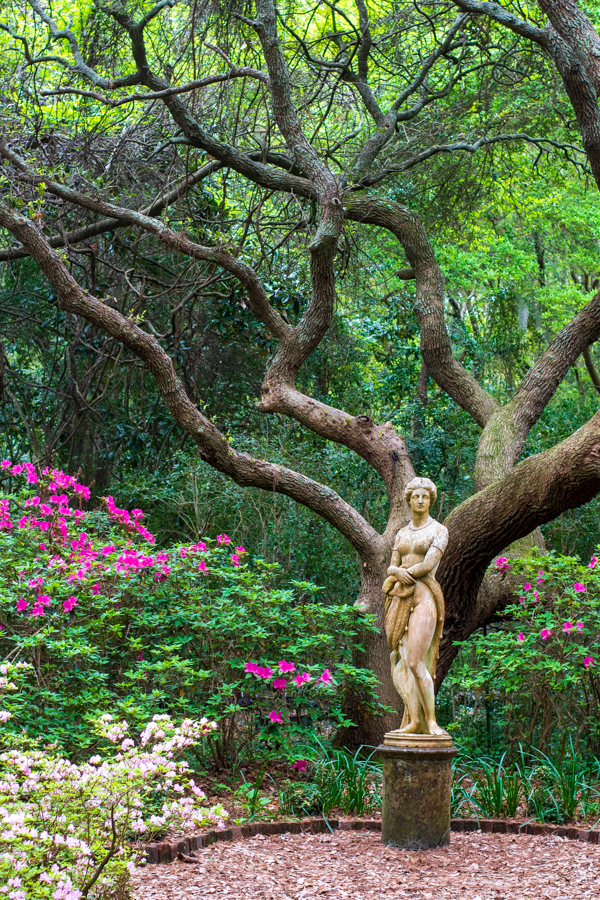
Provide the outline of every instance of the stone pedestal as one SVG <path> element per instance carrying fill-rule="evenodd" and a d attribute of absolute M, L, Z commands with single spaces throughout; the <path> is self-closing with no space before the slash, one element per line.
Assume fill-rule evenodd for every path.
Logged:
<path fill-rule="evenodd" d="M 437 847 L 449 843 L 451 819 L 451 760 L 458 752 L 449 735 L 406 735 L 395 731 L 386 734 L 383 744 L 378 747 L 377 756 L 383 760 L 383 786 L 382 839 L 383 843 L 405 849 L 423 849 Z"/>

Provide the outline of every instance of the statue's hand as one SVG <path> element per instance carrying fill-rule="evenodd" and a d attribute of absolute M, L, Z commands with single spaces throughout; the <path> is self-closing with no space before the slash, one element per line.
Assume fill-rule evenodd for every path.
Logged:
<path fill-rule="evenodd" d="M 404 585 L 415 585 L 415 579 L 409 573 L 406 569 L 398 568 L 396 571 L 395 577 L 397 581 Z"/>

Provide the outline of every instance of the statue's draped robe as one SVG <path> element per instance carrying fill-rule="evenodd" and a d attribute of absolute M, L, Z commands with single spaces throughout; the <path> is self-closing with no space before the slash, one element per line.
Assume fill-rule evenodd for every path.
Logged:
<path fill-rule="evenodd" d="M 389 647 L 392 651 L 392 676 L 394 684 L 403 699 L 405 708 L 402 727 L 408 723 L 407 683 L 409 676 L 400 653 L 400 646 L 410 627 L 410 618 L 414 603 L 415 585 L 404 585 L 397 582 L 391 592 L 385 595 L 384 608 L 384 623 Z M 433 546 L 444 552 L 448 542 L 448 531 L 444 526 L 432 519 L 423 527 L 416 529 L 410 524 L 398 532 L 393 549 L 401 553 L 403 545 L 417 534 L 421 545 L 418 549 L 424 555 Z M 445 607 L 443 593 L 435 577 L 436 568 L 419 580 L 428 588 L 433 598 L 437 613 L 437 620 L 434 635 L 425 658 L 425 664 L 434 682 L 445 615 Z M 421 715 L 421 731 L 426 732 L 426 725 Z"/>

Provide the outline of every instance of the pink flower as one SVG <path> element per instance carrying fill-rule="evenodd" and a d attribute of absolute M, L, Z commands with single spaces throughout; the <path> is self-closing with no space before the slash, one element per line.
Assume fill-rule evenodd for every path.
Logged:
<path fill-rule="evenodd" d="M 598 561 L 598 558 L 595 556 L 593 556 L 589 564 L 588 565 L 589 568 L 595 568 Z"/>
<path fill-rule="evenodd" d="M 546 640 L 547 638 L 553 634 L 553 631 L 549 629 L 542 629 L 541 632 L 541 636 L 542 640 Z"/>
<path fill-rule="evenodd" d="M 303 672 L 305 673 L 300 674 L 295 677 L 295 680 L 298 686 L 300 686 L 304 683 L 309 683 L 312 679 L 309 673 Z"/>
<path fill-rule="evenodd" d="M 586 589 L 584 584 L 579 582 L 577 582 L 573 584 L 573 589 L 577 592 L 585 592 Z"/>
<path fill-rule="evenodd" d="M 524 591 L 528 591 L 531 590 L 531 584 L 528 582 L 526 582 L 523 587 Z"/>
<path fill-rule="evenodd" d="M 242 554 L 246 553 L 246 551 L 243 546 L 236 546 L 235 551 L 236 549 L 236 553 Z"/>
<path fill-rule="evenodd" d="M 544 574 L 543 570 L 540 570 L 538 573 L 538 579 L 542 579 L 544 578 Z"/>
<path fill-rule="evenodd" d="M 255 673 L 257 676 L 266 680 L 270 679 L 273 675 L 273 671 L 268 667 L 258 667 L 255 669 Z"/>
<path fill-rule="evenodd" d="M 217 535 L 217 543 L 222 544 L 228 544 L 232 541 L 231 540 L 226 534 L 220 534 L 222 535 Z"/>
<path fill-rule="evenodd" d="M 278 664 L 279 668 L 282 673 L 291 672 L 295 671 L 296 666 L 292 663 L 286 662 L 285 660 L 281 660 Z"/>
<path fill-rule="evenodd" d="M 562 630 L 563 633 L 570 633 L 573 629 L 573 625 L 571 621 L 568 621 L 563 623 Z"/>
<path fill-rule="evenodd" d="M 231 560 L 234 567 L 238 567 L 240 565 L 239 556 L 235 554 L 231 555 Z"/>
<path fill-rule="evenodd" d="M 25 610 L 26 609 L 28 605 L 28 601 L 25 601 L 23 597 L 21 596 L 20 596 L 17 602 L 17 611 L 21 612 Z"/>
<path fill-rule="evenodd" d="M 298 772 L 302 772 L 306 771 L 308 760 L 304 759 L 298 759 L 292 766 L 292 768 L 297 770 Z"/>
<path fill-rule="evenodd" d="M 280 713 L 276 711 L 271 711 L 268 715 L 272 723 L 282 723 L 283 721 L 282 717 Z"/>
<path fill-rule="evenodd" d="M 99 584 L 94 584 L 91 589 L 92 594 L 98 594 L 100 590 L 100 588 Z"/>
<path fill-rule="evenodd" d="M 588 657 L 585 657 L 583 662 L 585 670 L 586 668 L 587 670 L 590 666 L 594 665 L 594 658 L 590 656 L 586 656 Z"/>
<path fill-rule="evenodd" d="M 245 665 L 244 671 L 247 673 L 255 673 L 258 667 L 256 663 L 252 662 L 247 662 Z"/>
<path fill-rule="evenodd" d="M 496 570 L 502 572 L 510 570 L 510 565 L 506 557 L 500 557 L 495 560 L 493 567 Z"/>
<path fill-rule="evenodd" d="M 287 684 L 286 680 L 283 678 L 278 678 L 273 680 L 273 688 L 276 690 L 283 690 L 286 688 Z"/>
<path fill-rule="evenodd" d="M 78 602 L 76 597 L 72 596 L 65 600 L 63 604 L 63 608 L 65 612 L 71 612 Z"/>
<path fill-rule="evenodd" d="M 5 469 L 10 468 L 11 464 L 10 460 L 6 459 L 0 463 L 0 468 Z"/>
<path fill-rule="evenodd" d="M 575 626 L 578 632 L 582 632 L 584 628 L 584 624 L 581 622 L 577 622 Z"/>
<path fill-rule="evenodd" d="M 201 541 L 200 540 L 196 546 L 196 549 L 201 552 L 206 551 L 207 547 L 205 543 Z"/>
<path fill-rule="evenodd" d="M 533 596 L 537 602 L 538 598 L 539 600 L 539 594 L 537 590 L 534 590 L 533 592 Z"/>
<path fill-rule="evenodd" d="M 521 632 L 520 634 L 519 632 L 518 638 L 519 642 L 524 642 L 525 640 L 524 634 Z"/>
<path fill-rule="evenodd" d="M 144 654 L 142 649 L 137 657 L 138 661 L 143 661 L 144 659 Z"/>
<path fill-rule="evenodd" d="M 52 601 L 51 600 L 50 596 L 46 594 L 40 593 L 37 597 L 37 602 L 42 605 L 50 605 Z"/>
<path fill-rule="evenodd" d="M 42 605 L 40 604 L 36 604 L 38 605 L 35 605 L 30 613 L 31 618 L 32 617 L 45 616 L 44 610 Z"/>
<path fill-rule="evenodd" d="M 203 560 L 202 559 L 199 563 L 198 567 L 199 571 L 207 572 L 207 566 L 205 561 Z"/>
<path fill-rule="evenodd" d="M 332 683 L 333 680 L 331 675 L 328 669 L 325 669 L 321 675 L 318 680 L 323 683 Z"/>

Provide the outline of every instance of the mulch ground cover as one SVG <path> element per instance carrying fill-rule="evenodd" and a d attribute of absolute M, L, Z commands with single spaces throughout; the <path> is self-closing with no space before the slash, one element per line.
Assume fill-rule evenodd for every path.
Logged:
<path fill-rule="evenodd" d="M 256 837 L 233 843 L 220 843 L 195 851 L 196 861 L 141 867 L 134 876 L 135 900 L 187 900 L 193 898 L 244 900 L 396 900 L 544 900 L 596 900 L 600 897 L 600 846 L 556 837 L 481 833 L 453 833 L 450 846 L 430 851 L 404 851 L 383 846 L 378 832 L 339 832 L 332 834 L 287 834 Z"/>

